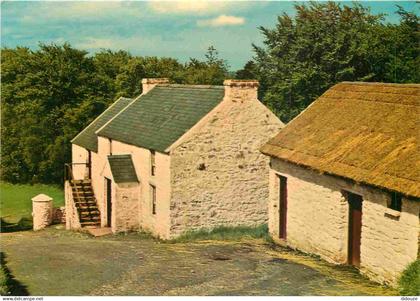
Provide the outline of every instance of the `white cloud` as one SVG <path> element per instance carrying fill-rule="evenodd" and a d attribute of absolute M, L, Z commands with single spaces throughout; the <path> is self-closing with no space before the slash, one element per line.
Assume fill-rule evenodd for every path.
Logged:
<path fill-rule="evenodd" d="M 232 2 L 213 1 L 191 0 L 185 0 L 183 1 L 153 1 L 149 2 L 149 7 L 154 11 L 158 13 L 165 14 L 173 14 L 196 13 L 201 14 L 205 13 L 209 13 L 222 10 L 232 4 Z"/>
<path fill-rule="evenodd" d="M 245 23 L 245 19 L 243 17 L 239 17 L 226 15 L 221 15 L 219 16 L 211 19 L 201 20 L 197 21 L 197 25 L 200 26 L 208 26 L 212 27 L 227 26 L 241 25 Z"/>
<path fill-rule="evenodd" d="M 99 49 L 103 48 L 108 49 L 114 49 L 118 48 L 119 44 L 118 42 L 113 40 L 114 39 L 100 38 L 88 37 L 84 39 L 83 40 L 83 41 L 75 43 L 75 46 L 79 48 L 88 49 Z"/>
<path fill-rule="evenodd" d="M 163 41 L 160 36 L 142 37 L 135 36 L 127 37 L 114 36 L 110 37 L 100 37 L 96 38 L 91 36 L 82 39 L 78 41 L 73 42 L 72 45 L 74 44 L 76 48 L 79 48 L 89 50 L 110 49 L 113 50 L 135 50 L 151 48 L 155 48 L 159 45 L 165 44 L 165 47 L 169 47 L 169 49 L 179 43 L 178 40 L 168 41 Z"/>

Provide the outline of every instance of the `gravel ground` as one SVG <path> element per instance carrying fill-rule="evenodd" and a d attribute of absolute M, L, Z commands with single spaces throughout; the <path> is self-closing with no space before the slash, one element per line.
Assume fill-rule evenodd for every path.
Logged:
<path fill-rule="evenodd" d="M 6 255 L 6 265 L 17 282 L 32 295 L 285 295 L 289 296 L 306 295 L 397 295 L 396 291 L 373 283 L 361 276 L 352 268 L 334 266 L 316 258 L 283 248 L 271 246 L 260 240 L 222 241 L 205 241 L 186 243 L 163 243 L 140 234 L 114 235 L 94 238 L 86 234 L 51 228 L 37 232 L 30 231 L 0 234 L 1 249 Z"/>

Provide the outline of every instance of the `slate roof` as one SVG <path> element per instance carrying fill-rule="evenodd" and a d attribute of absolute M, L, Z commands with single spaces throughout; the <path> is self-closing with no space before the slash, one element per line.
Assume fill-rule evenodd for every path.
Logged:
<path fill-rule="evenodd" d="M 343 177 L 362 183 L 402 193 L 409 196 L 420 197 L 420 157 L 418 141 L 420 134 L 420 85 L 416 84 L 350 83 L 346 82 L 335 85 L 327 91 L 297 117 L 280 130 L 279 134 L 262 147 L 261 151 L 265 154 L 326 173 Z"/>
<path fill-rule="evenodd" d="M 138 182 L 137 175 L 134 166 L 131 155 L 109 155 L 108 160 L 113 178 L 116 183 L 129 183 Z"/>
<path fill-rule="evenodd" d="M 92 122 L 75 137 L 71 142 L 84 148 L 92 151 L 97 152 L 98 150 L 98 142 L 97 135 L 94 133 L 99 129 L 130 103 L 133 99 L 121 97 L 107 108 L 107 109 Z"/>
<path fill-rule="evenodd" d="M 199 86 L 177 85 L 163 84 L 165 85 L 158 85 L 146 94 L 139 97 L 134 101 L 104 127 L 97 132 L 98 135 L 137 146 L 158 151 L 163 152 L 184 134 L 202 118 L 221 102 L 224 96 L 224 86 Z"/>

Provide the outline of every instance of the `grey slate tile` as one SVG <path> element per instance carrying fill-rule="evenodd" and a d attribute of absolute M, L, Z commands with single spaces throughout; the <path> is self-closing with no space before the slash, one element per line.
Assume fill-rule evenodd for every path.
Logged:
<path fill-rule="evenodd" d="M 131 155 L 109 155 L 108 160 L 113 178 L 116 183 L 129 183 L 138 182 L 138 178 L 135 170 Z"/>
<path fill-rule="evenodd" d="M 98 135 L 137 146 L 158 151 L 163 152 L 184 134 L 202 118 L 221 102 L 224 96 L 224 90 L 223 86 L 213 86 L 205 87 L 174 85 L 158 85 L 145 95 L 138 98 L 129 106 L 128 106 L 106 126 L 99 131 Z"/>

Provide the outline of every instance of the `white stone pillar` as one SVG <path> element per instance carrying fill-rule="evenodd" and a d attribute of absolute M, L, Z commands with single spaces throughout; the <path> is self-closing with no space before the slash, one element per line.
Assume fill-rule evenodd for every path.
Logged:
<path fill-rule="evenodd" d="M 53 205 L 52 198 L 44 194 L 40 194 L 32 198 L 32 206 L 33 226 L 33 230 L 40 230 L 51 224 L 52 222 Z"/>

